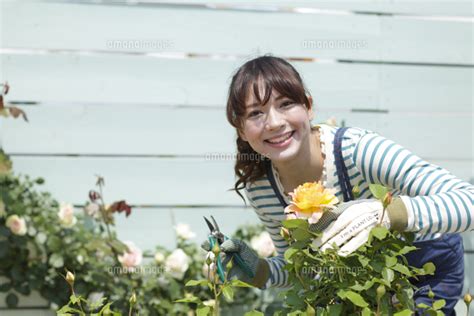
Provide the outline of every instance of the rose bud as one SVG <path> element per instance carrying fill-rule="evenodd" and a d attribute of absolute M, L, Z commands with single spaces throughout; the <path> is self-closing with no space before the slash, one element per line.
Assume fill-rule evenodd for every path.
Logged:
<path fill-rule="evenodd" d="M 75 277 L 73 273 L 69 271 L 65 270 L 67 271 L 66 276 L 65 278 L 69 285 L 72 286 L 73 286 L 75 279 Z"/>
<path fill-rule="evenodd" d="M 353 187 L 352 190 L 353 195 L 355 199 L 359 198 L 360 194 L 360 189 L 358 185 L 357 185 Z"/>
<path fill-rule="evenodd" d="M 392 194 L 389 192 L 387 192 L 383 200 L 383 207 L 386 208 L 392 201 Z"/>
<path fill-rule="evenodd" d="M 132 306 L 135 305 L 135 304 L 137 301 L 136 295 L 137 294 L 133 293 L 130 298 L 129 301 Z"/>
<path fill-rule="evenodd" d="M 465 302 L 468 307 L 472 301 L 472 297 L 470 293 L 466 293 L 464 296 L 464 302 Z"/>
<path fill-rule="evenodd" d="M 97 191 L 90 190 L 92 191 L 89 191 L 89 199 L 92 201 L 90 202 L 94 202 L 102 197 L 100 195 Z"/>
<path fill-rule="evenodd" d="M 216 243 L 215 243 L 211 251 L 213 252 L 216 257 L 218 256 L 220 252 L 220 248 L 218 244 Z"/>

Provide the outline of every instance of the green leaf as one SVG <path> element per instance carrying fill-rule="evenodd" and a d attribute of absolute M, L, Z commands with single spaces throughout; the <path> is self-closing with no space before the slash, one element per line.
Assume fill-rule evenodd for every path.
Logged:
<path fill-rule="evenodd" d="M 301 228 L 299 227 L 292 232 L 292 236 L 295 240 L 300 241 L 301 241 L 307 240 L 312 237 L 311 233 L 309 233 L 307 229 Z"/>
<path fill-rule="evenodd" d="M 385 196 L 388 191 L 389 193 L 389 189 L 382 185 L 378 184 L 369 184 L 369 189 L 376 199 L 382 200 Z"/>
<path fill-rule="evenodd" d="M 232 279 L 234 280 L 231 280 L 230 284 L 235 287 L 248 287 L 250 288 L 255 287 L 251 285 L 242 281 L 237 279 Z"/>
<path fill-rule="evenodd" d="M 182 303 L 193 303 L 200 302 L 199 298 L 194 296 L 190 296 L 192 297 L 189 297 L 181 299 L 176 300 L 173 302 Z"/>
<path fill-rule="evenodd" d="M 392 270 L 388 268 L 384 268 L 382 271 L 382 275 L 384 279 L 385 280 L 390 284 L 394 279 L 394 274 L 393 270 Z"/>
<path fill-rule="evenodd" d="M 304 228 L 308 228 L 308 223 L 306 219 L 292 219 L 288 220 L 283 220 L 282 223 L 283 227 L 291 229 L 292 228 L 296 228 L 300 227 Z"/>
<path fill-rule="evenodd" d="M 424 270 L 426 274 L 430 274 L 430 275 L 434 274 L 435 270 L 436 269 L 434 264 L 432 262 L 428 262 L 423 265 L 423 270 Z"/>
<path fill-rule="evenodd" d="M 289 248 L 285 251 L 284 256 L 285 260 L 289 263 L 292 263 L 292 261 L 291 259 L 293 255 L 299 251 L 300 251 L 299 249 Z"/>
<path fill-rule="evenodd" d="M 411 316 L 413 312 L 409 309 L 404 309 L 406 310 L 403 310 L 394 314 L 394 316 Z"/>
<path fill-rule="evenodd" d="M 370 260 L 370 259 L 362 255 L 358 255 L 358 260 L 361 264 L 364 268 L 365 267 L 369 264 Z"/>
<path fill-rule="evenodd" d="M 389 232 L 389 230 L 388 229 L 382 226 L 377 226 L 373 228 L 372 227 L 371 233 L 373 236 L 380 240 L 384 240 Z"/>
<path fill-rule="evenodd" d="M 413 246 L 405 246 L 396 254 L 400 255 L 404 255 L 408 253 L 417 249 L 417 247 Z"/>
<path fill-rule="evenodd" d="M 244 316 L 263 316 L 264 314 L 262 312 L 254 310 L 250 311 L 244 314 Z"/>
<path fill-rule="evenodd" d="M 222 288 L 222 292 L 225 297 L 228 301 L 233 301 L 234 292 L 232 287 L 230 286 L 225 286 Z"/>
<path fill-rule="evenodd" d="M 81 315 L 82 314 L 83 314 L 80 310 L 73 308 L 67 305 L 66 305 L 61 308 L 61 309 L 57 311 L 57 315 L 60 316 Z"/>
<path fill-rule="evenodd" d="M 49 236 L 48 240 L 47 241 L 47 246 L 54 252 L 60 251 L 62 247 L 62 243 L 60 238 L 56 236 L 52 235 L 54 236 Z"/>
<path fill-rule="evenodd" d="M 205 306 L 198 308 L 196 311 L 197 316 L 205 316 L 209 315 L 210 311 L 211 310 L 209 306 Z"/>
<path fill-rule="evenodd" d="M 362 311 L 361 315 L 364 316 L 370 316 L 371 314 L 371 312 L 369 308 L 365 307 Z"/>
<path fill-rule="evenodd" d="M 80 296 L 72 295 L 70 297 L 70 302 L 74 304 L 78 304 L 76 303 L 80 302 Z"/>
<path fill-rule="evenodd" d="M 5 301 L 7 305 L 9 308 L 16 307 L 18 304 L 18 299 L 17 295 L 13 293 L 9 293 L 5 299 Z"/>
<path fill-rule="evenodd" d="M 368 304 L 361 295 L 355 292 L 351 291 L 347 291 L 345 294 L 347 299 L 348 299 L 355 305 L 361 307 L 367 307 L 368 305 Z"/>
<path fill-rule="evenodd" d="M 210 283 L 209 280 L 205 279 L 201 280 L 191 280 L 186 283 L 185 286 L 206 286 Z"/>
<path fill-rule="evenodd" d="M 328 312 L 329 316 L 337 316 L 341 315 L 342 309 L 343 306 L 341 304 L 338 304 L 334 305 L 330 305 L 328 308 Z"/>
<path fill-rule="evenodd" d="M 386 256 L 385 255 L 385 260 L 387 267 L 391 267 L 395 265 L 397 263 L 397 259 L 396 257 Z"/>
<path fill-rule="evenodd" d="M 399 263 L 398 263 L 392 267 L 392 269 L 408 276 L 411 276 L 412 274 L 408 268 L 408 267 L 405 266 Z"/>
<path fill-rule="evenodd" d="M 346 297 L 346 291 L 341 289 L 341 290 L 338 291 L 337 294 L 341 299 L 345 299 Z"/>
<path fill-rule="evenodd" d="M 441 300 L 436 300 L 433 304 L 433 309 L 438 310 L 445 306 L 446 302 L 444 299 L 439 299 Z"/>

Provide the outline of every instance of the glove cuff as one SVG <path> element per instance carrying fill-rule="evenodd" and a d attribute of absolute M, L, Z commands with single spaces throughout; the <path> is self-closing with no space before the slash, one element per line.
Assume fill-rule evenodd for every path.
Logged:
<path fill-rule="evenodd" d="M 393 230 L 399 231 L 403 231 L 407 228 L 408 222 L 408 212 L 406 207 L 404 203 L 401 198 L 397 197 L 387 206 L 386 210 L 390 221 L 390 225 Z"/>
<path fill-rule="evenodd" d="M 264 288 L 266 283 L 270 276 L 270 268 L 268 263 L 266 260 L 259 258 L 257 266 L 257 268 L 255 276 L 252 280 L 250 284 L 260 289 Z"/>

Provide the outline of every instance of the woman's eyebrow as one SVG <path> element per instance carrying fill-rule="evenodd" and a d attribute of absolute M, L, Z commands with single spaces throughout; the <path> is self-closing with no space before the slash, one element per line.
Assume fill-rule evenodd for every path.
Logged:
<path fill-rule="evenodd" d="M 252 108 L 257 107 L 261 105 L 259 102 L 257 102 L 247 105 L 247 108 Z M 290 99 L 290 98 L 284 95 L 280 95 L 275 98 L 276 102 L 277 101 L 281 99 L 286 99 L 284 98 Z"/>

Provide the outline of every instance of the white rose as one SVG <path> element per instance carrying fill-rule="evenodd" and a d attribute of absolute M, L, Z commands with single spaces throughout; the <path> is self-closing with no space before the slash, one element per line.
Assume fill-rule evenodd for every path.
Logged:
<path fill-rule="evenodd" d="M 189 224 L 179 223 L 174 227 L 178 237 L 183 239 L 186 240 L 191 239 L 196 237 L 196 235 L 195 233 L 191 231 Z"/>
<path fill-rule="evenodd" d="M 211 307 L 214 307 L 215 305 L 215 301 L 214 299 L 210 299 L 210 300 L 203 301 L 203 305 Z"/>
<path fill-rule="evenodd" d="M 77 221 L 76 217 L 74 215 L 74 209 L 72 204 L 65 203 L 61 203 L 60 208 L 58 214 L 59 220 L 62 226 L 69 228 L 75 225 Z"/>
<path fill-rule="evenodd" d="M 156 263 L 159 264 L 163 263 L 165 259 L 165 255 L 163 253 L 159 252 L 157 252 L 154 257 Z"/>
<path fill-rule="evenodd" d="M 102 302 L 102 298 L 104 297 L 104 293 L 102 292 L 91 292 L 89 295 L 87 300 L 92 304 L 95 303 Z"/>
<path fill-rule="evenodd" d="M 12 215 L 7 218 L 6 222 L 6 226 L 10 229 L 13 234 L 18 235 L 25 235 L 27 231 L 27 227 L 26 224 L 25 219 L 20 217 L 17 215 Z"/>
<path fill-rule="evenodd" d="M 185 273 L 189 267 L 189 258 L 182 249 L 178 248 L 173 251 L 167 258 L 165 262 L 165 271 L 169 273 L 173 277 L 180 280 L 183 278 Z"/>
<path fill-rule="evenodd" d="M 133 242 L 129 241 L 125 241 L 124 244 L 127 245 L 128 249 L 123 255 L 118 255 L 118 259 L 122 266 L 130 270 L 132 270 L 142 262 L 143 256 L 141 249 L 138 248 Z"/>
<path fill-rule="evenodd" d="M 85 206 L 84 210 L 86 214 L 94 218 L 99 218 L 100 216 L 100 206 L 96 203 L 89 203 Z"/>
<path fill-rule="evenodd" d="M 275 253 L 275 248 L 272 240 L 268 232 L 264 231 L 258 236 L 253 237 L 251 240 L 251 247 L 255 250 L 256 250 L 259 256 L 264 257 L 268 257 Z"/>

